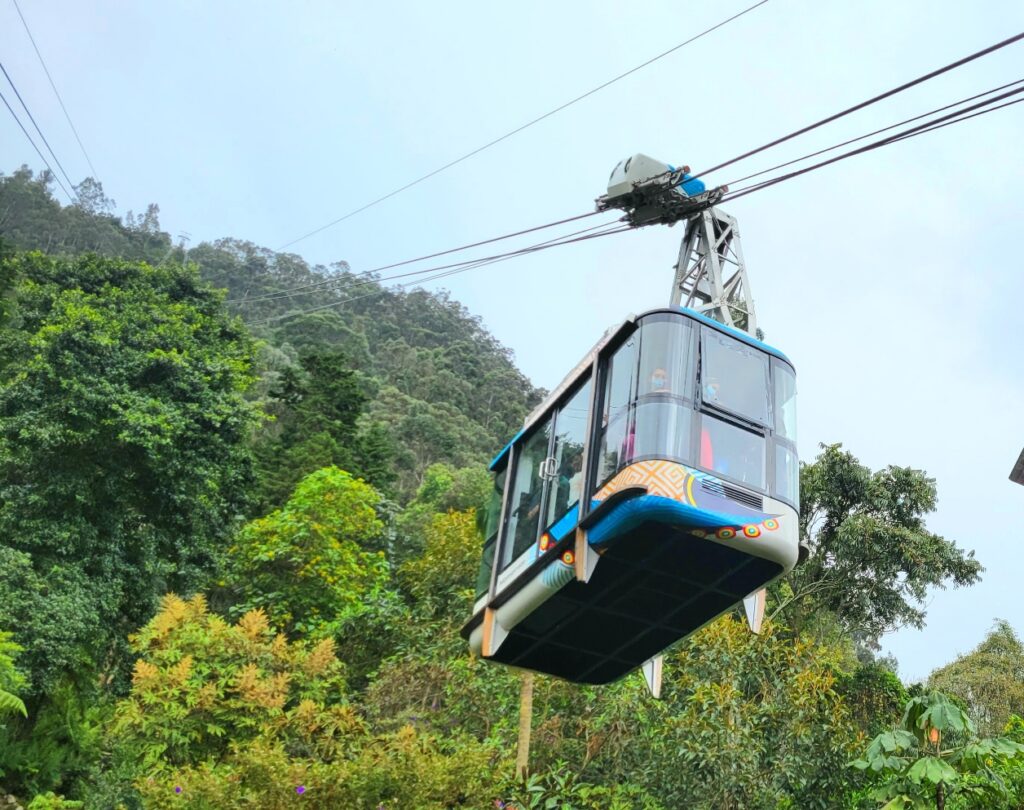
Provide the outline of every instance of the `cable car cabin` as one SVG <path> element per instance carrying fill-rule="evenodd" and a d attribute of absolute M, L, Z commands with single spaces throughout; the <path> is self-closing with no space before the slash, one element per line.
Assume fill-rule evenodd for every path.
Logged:
<path fill-rule="evenodd" d="M 795 430 L 795 373 L 788 359 L 775 349 L 690 310 L 654 310 L 610 330 L 559 387 L 527 419 L 524 427 L 491 463 L 494 479 L 473 617 L 462 630 L 474 652 L 492 660 L 584 683 L 605 683 L 620 678 L 674 642 L 690 634 L 796 565 L 798 554 L 798 465 Z"/>

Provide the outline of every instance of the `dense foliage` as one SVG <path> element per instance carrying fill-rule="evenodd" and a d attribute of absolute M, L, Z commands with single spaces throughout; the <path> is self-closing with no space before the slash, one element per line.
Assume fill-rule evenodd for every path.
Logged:
<path fill-rule="evenodd" d="M 567 808 L 595 810 L 854 808 L 910 806 L 941 789 L 952 807 L 1014 808 L 1024 799 L 1021 644 L 1003 624 L 976 651 L 932 675 L 962 706 L 903 686 L 889 661 L 872 659 L 877 636 L 898 623 L 921 623 L 928 587 L 974 583 L 981 567 L 970 555 L 924 526 L 935 505 L 935 483 L 912 468 L 869 470 L 837 445 L 826 447 L 802 474 L 803 527 L 810 561 L 772 589 L 764 633 L 753 637 L 739 616 L 724 617 L 668 651 L 662 701 L 652 701 L 638 675 L 598 689 L 538 676 L 534 682 L 532 746 L 527 780 L 514 775 L 521 676 L 470 657 L 458 630 L 471 611 L 481 538 L 479 519 L 491 485 L 483 463 L 514 432 L 539 395 L 477 320 L 443 294 L 393 291 L 339 263 L 327 269 L 235 239 L 199 245 L 186 254 L 159 227 L 158 208 L 119 220 L 96 182 L 79 185 L 80 203 L 62 208 L 49 194 L 49 178 L 23 169 L 0 179 L 0 787 L 35 808 L 285 807 L 300 801 L 317 808 Z M 932 727 L 947 741 L 929 754 Z M 989 738 L 974 739 L 970 714 Z"/>
<path fill-rule="evenodd" d="M 1020 714 L 1024 705 L 1024 646 L 1010 625 L 1004 620 L 999 620 L 989 634 L 976 649 L 932 673 L 929 679 L 929 686 L 960 698 L 964 703 L 972 721 L 983 735 L 989 736 L 999 734 L 1015 714 Z"/>

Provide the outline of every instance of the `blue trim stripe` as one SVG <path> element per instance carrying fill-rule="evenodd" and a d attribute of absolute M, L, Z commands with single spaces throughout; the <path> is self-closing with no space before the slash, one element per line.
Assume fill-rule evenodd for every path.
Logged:
<path fill-rule="evenodd" d="M 680 312 L 717 330 L 736 338 L 754 347 L 765 351 L 793 366 L 792 361 L 781 351 L 756 339 L 748 334 L 714 320 L 696 311 L 683 307 L 679 307 Z"/>
<path fill-rule="evenodd" d="M 519 431 L 493 459 L 488 466 L 489 471 L 494 471 L 498 464 L 508 452 L 513 444 L 527 431 L 525 427 Z"/>
<path fill-rule="evenodd" d="M 758 522 L 769 516 L 763 512 L 758 516 L 749 514 L 743 515 L 719 512 L 697 508 L 663 496 L 645 495 L 624 502 L 611 508 L 611 512 L 589 529 L 587 537 L 589 544 L 596 547 L 635 528 L 645 522 L 651 521 L 691 529 L 713 530 L 723 527 L 734 527 Z"/>

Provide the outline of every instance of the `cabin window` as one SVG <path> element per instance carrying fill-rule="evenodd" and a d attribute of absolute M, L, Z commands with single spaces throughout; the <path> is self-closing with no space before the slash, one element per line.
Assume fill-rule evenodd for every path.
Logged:
<path fill-rule="evenodd" d="M 774 400 L 775 428 L 776 434 L 792 441 L 796 441 L 796 381 L 794 372 L 785 364 L 776 360 L 773 362 L 774 372 Z"/>
<path fill-rule="evenodd" d="M 555 424 L 555 439 L 552 468 L 553 473 L 545 525 L 550 525 L 579 503 L 583 484 L 583 457 L 591 396 L 591 385 L 589 379 L 558 411 Z"/>
<path fill-rule="evenodd" d="M 500 525 L 500 517 L 505 485 L 507 468 L 501 470 L 494 476 L 488 502 L 484 516 L 483 531 L 484 543 L 482 560 L 477 580 L 477 597 L 481 596 L 488 591 Z"/>
<path fill-rule="evenodd" d="M 766 441 L 764 437 L 711 416 L 704 413 L 701 417 L 701 439 L 699 459 L 701 466 L 725 477 L 760 490 L 765 490 L 765 449 Z"/>
<path fill-rule="evenodd" d="M 687 399 L 693 399 L 694 357 L 694 329 L 689 321 L 667 314 L 657 314 L 644 318 L 641 329 L 640 371 L 638 381 L 638 393 L 641 398 L 649 394 L 680 397 Z"/>
<path fill-rule="evenodd" d="M 710 329 L 704 329 L 704 335 L 701 372 L 702 398 L 704 402 L 731 412 L 755 423 L 768 426 L 769 359 L 764 353 L 740 341 Z"/>
<path fill-rule="evenodd" d="M 609 360 L 603 407 L 601 439 L 599 443 L 597 481 L 602 484 L 615 473 L 623 463 L 628 450 L 626 442 L 632 428 L 631 407 L 636 385 L 638 335 L 634 332 Z"/>
<path fill-rule="evenodd" d="M 796 452 L 783 444 L 777 443 L 775 447 L 775 495 L 781 499 L 788 502 L 798 508 L 799 500 L 799 464 Z"/>
<path fill-rule="evenodd" d="M 520 447 L 515 448 L 515 475 L 512 492 L 509 502 L 507 524 L 503 549 L 502 568 L 506 567 L 524 552 L 532 547 L 537 537 L 545 477 L 550 475 L 550 463 L 548 459 L 548 451 L 551 428 L 550 419 L 536 429 Z"/>
<path fill-rule="evenodd" d="M 669 399 L 659 399 L 655 396 L 640 397 L 635 413 L 631 435 L 627 437 L 624 464 L 636 459 L 653 458 L 665 459 L 687 463 L 691 462 L 690 443 L 693 412 L 689 405 Z"/>

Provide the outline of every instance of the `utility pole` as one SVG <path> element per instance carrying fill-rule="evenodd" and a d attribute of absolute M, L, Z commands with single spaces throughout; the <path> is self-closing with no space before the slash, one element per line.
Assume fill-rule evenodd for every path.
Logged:
<path fill-rule="evenodd" d="M 519 729 L 515 770 L 517 777 L 524 780 L 528 777 L 529 765 L 529 756 L 532 728 L 533 694 L 535 674 L 530 671 L 522 671 L 521 676 L 521 685 L 519 719 Z"/>
<path fill-rule="evenodd" d="M 179 235 L 180 242 L 183 252 L 182 267 L 187 263 L 188 249 L 188 244 L 190 240 L 190 233 L 186 232 L 181 232 Z"/>

